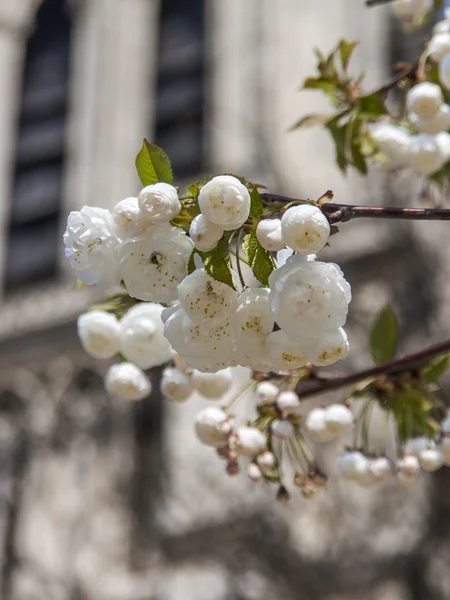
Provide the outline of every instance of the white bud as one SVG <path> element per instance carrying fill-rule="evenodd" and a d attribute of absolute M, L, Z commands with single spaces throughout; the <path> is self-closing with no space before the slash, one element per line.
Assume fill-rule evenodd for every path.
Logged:
<path fill-rule="evenodd" d="M 79 338 L 84 349 L 87 353 L 94 358 L 101 359 L 106 359 L 110 358 L 120 351 L 120 330 L 119 323 L 115 315 L 104 311 L 96 310 L 82 314 L 78 318 L 77 325 Z"/>
<path fill-rule="evenodd" d="M 418 457 L 422 451 L 431 448 L 435 448 L 435 442 L 432 440 L 423 436 L 413 438 L 407 441 L 405 445 L 405 454 L 411 454 Z"/>
<path fill-rule="evenodd" d="M 259 467 L 263 473 L 266 473 L 273 469 L 276 463 L 275 457 L 273 453 L 269 451 L 265 451 L 257 456 L 256 461 Z"/>
<path fill-rule="evenodd" d="M 397 463 L 397 467 L 400 473 L 405 477 L 412 478 L 416 478 L 420 473 L 420 465 L 417 457 L 411 454 L 406 454 L 403 458 L 399 459 Z"/>
<path fill-rule="evenodd" d="M 360 483 L 366 480 L 369 470 L 370 461 L 359 451 L 352 451 L 340 456 L 337 460 L 337 464 L 338 470 L 343 479 Z"/>
<path fill-rule="evenodd" d="M 295 431 L 293 426 L 291 422 L 287 420 L 276 419 L 272 421 L 271 426 L 272 435 L 280 439 L 285 440 L 289 439 L 293 436 Z"/>
<path fill-rule="evenodd" d="M 316 366 L 327 366 L 333 364 L 339 360 L 347 358 L 350 348 L 347 336 L 343 328 L 342 327 L 334 330 L 326 330 L 315 344 L 311 344 L 311 348 L 307 354 L 307 357 L 312 364 Z"/>
<path fill-rule="evenodd" d="M 206 220 L 203 214 L 198 214 L 192 221 L 190 225 L 189 234 L 193 242 L 196 249 L 207 252 L 214 249 L 223 235 L 223 229 L 219 226 L 211 222 Z"/>
<path fill-rule="evenodd" d="M 418 458 L 421 467 L 426 471 L 432 472 L 438 470 L 444 463 L 444 458 L 442 454 L 439 449 L 435 448 L 429 448 L 422 450 L 419 454 Z"/>
<path fill-rule="evenodd" d="M 324 247 L 328 240 L 330 233 L 330 226 L 326 217 L 320 209 L 312 205 L 304 204 L 305 205 L 293 206 L 286 210 L 281 219 L 281 230 L 284 243 L 291 248 L 301 254 L 311 254 L 319 251 Z"/>
<path fill-rule="evenodd" d="M 212 406 L 208 406 L 200 411 L 196 416 L 195 425 L 196 433 L 201 442 L 207 445 L 217 447 L 223 447 L 227 445 L 229 432 L 230 432 L 229 428 L 224 425 L 228 425 L 228 415 L 220 408 Z"/>
<path fill-rule="evenodd" d="M 435 136 L 435 140 L 439 147 L 443 156 L 445 163 L 450 159 L 450 134 L 446 131 L 442 131 Z"/>
<path fill-rule="evenodd" d="M 409 90 L 406 97 L 407 111 L 416 113 L 420 118 L 424 120 L 432 118 L 437 112 L 443 101 L 443 97 L 441 89 L 438 85 L 428 82 L 420 82 Z"/>
<path fill-rule="evenodd" d="M 238 297 L 236 313 L 236 326 L 240 337 L 249 340 L 264 340 L 269 333 L 273 331 L 274 322 L 269 305 L 269 294 L 270 290 L 266 288 L 247 288 Z"/>
<path fill-rule="evenodd" d="M 439 65 L 439 79 L 443 86 L 448 90 L 450 90 L 450 53 L 445 55 L 441 61 Z"/>
<path fill-rule="evenodd" d="M 450 437 L 443 437 L 440 442 L 439 441 L 438 447 L 443 457 L 444 461 L 447 466 L 450 466 Z"/>
<path fill-rule="evenodd" d="M 140 210 L 137 197 L 129 197 L 119 202 L 112 211 L 112 216 L 116 233 L 120 238 L 125 239 L 137 236 L 144 232 L 151 224 Z"/>
<path fill-rule="evenodd" d="M 370 134 L 380 151 L 387 157 L 389 164 L 393 167 L 399 167 L 407 164 L 411 136 L 408 131 L 397 126 L 387 123 L 381 122 L 370 126 Z"/>
<path fill-rule="evenodd" d="M 147 186 L 140 192 L 138 200 L 139 206 L 141 211 L 148 220 L 153 223 L 157 223 L 168 222 L 175 218 L 181 211 L 181 204 L 178 198 L 178 194 L 176 188 L 168 183 L 158 182 L 158 183 Z"/>
<path fill-rule="evenodd" d="M 261 471 L 257 465 L 253 463 L 250 463 L 247 468 L 247 474 L 249 478 L 252 482 L 256 483 L 261 481 L 263 476 Z"/>
<path fill-rule="evenodd" d="M 105 387 L 108 393 L 115 395 L 128 400 L 140 400 L 150 395 L 152 388 L 150 380 L 140 368 L 133 364 L 128 362 L 124 362 L 111 366 L 105 377 Z"/>
<path fill-rule="evenodd" d="M 188 399 L 192 392 L 192 385 L 191 378 L 185 373 L 176 368 L 169 367 L 163 370 L 160 386 L 161 392 L 167 399 L 178 402 L 183 402 Z"/>
<path fill-rule="evenodd" d="M 281 391 L 276 401 L 276 405 L 281 412 L 287 414 L 293 413 L 297 413 L 301 406 L 300 400 L 297 394 L 293 391 Z"/>
<path fill-rule="evenodd" d="M 425 120 L 420 119 L 415 113 L 411 113 L 410 120 L 419 132 L 432 135 L 447 131 L 450 127 L 450 106 L 447 104 L 442 104 L 435 115 L 429 119 Z"/>
<path fill-rule="evenodd" d="M 450 31 L 450 21 L 446 19 L 442 19 L 444 20 L 439 21 L 434 25 L 433 30 L 433 34 L 449 33 Z"/>
<path fill-rule="evenodd" d="M 240 427 L 236 432 L 236 450 L 240 455 L 249 456 L 255 456 L 264 450 L 266 447 L 267 442 L 266 437 L 260 430 L 253 427 Z"/>
<path fill-rule="evenodd" d="M 423 175 L 429 175 L 437 171 L 442 167 L 446 160 L 443 150 L 440 144 L 436 141 L 436 137 L 423 134 L 421 134 L 414 137 L 411 142 L 409 149 L 409 156 L 408 158 L 410 167 L 417 173 Z"/>
<path fill-rule="evenodd" d="M 285 245 L 285 244 L 282 238 L 281 227 L 281 219 L 263 219 L 258 223 L 256 231 L 256 237 L 263 248 L 269 251 L 280 251 Z"/>
<path fill-rule="evenodd" d="M 256 401 L 258 406 L 266 405 L 270 405 L 274 403 L 279 393 L 279 389 L 277 385 L 269 381 L 264 381 L 259 383 L 256 387 L 255 395 Z"/>
<path fill-rule="evenodd" d="M 325 421 L 327 430 L 337 435 L 339 435 L 347 431 L 352 427 L 353 421 L 353 414 L 344 404 L 330 404 L 325 410 Z"/>
<path fill-rule="evenodd" d="M 305 424 L 305 428 L 311 440 L 315 442 L 325 442 L 329 441 L 335 437 L 335 433 L 328 428 L 327 419 L 327 413 L 325 409 L 321 408 L 315 408 L 310 411 L 306 417 Z"/>
<path fill-rule="evenodd" d="M 202 213 L 207 220 L 218 225 L 223 229 L 227 231 L 237 229 L 243 225 L 248 218 L 250 211 L 251 198 L 248 189 L 235 177 L 227 175 L 215 177 L 201 188 L 198 199 L 199 206 Z"/>
<path fill-rule="evenodd" d="M 450 53 L 450 34 L 447 30 L 446 32 L 436 33 L 431 39 L 428 48 L 428 53 L 434 62 L 440 63 L 445 56 Z"/>
<path fill-rule="evenodd" d="M 220 370 L 215 373 L 205 373 L 198 371 L 194 371 L 192 377 L 193 384 L 196 390 L 204 397 L 210 399 L 219 399 L 229 390 L 232 384 L 232 374 L 230 369 L 223 369 L 225 370 Z"/>
<path fill-rule="evenodd" d="M 389 460 L 385 457 L 378 457 L 370 461 L 369 468 L 370 473 L 373 478 L 379 483 L 383 483 L 389 480 L 393 476 L 392 466 Z"/>

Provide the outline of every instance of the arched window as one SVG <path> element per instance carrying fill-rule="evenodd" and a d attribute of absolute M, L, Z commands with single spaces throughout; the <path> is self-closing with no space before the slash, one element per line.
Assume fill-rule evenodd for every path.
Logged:
<path fill-rule="evenodd" d="M 5 288 L 9 289 L 55 276 L 58 268 L 60 250 L 59 227 L 65 156 L 65 145 L 69 85 L 69 63 L 71 24 L 69 8 L 64 0 L 44 0 L 37 13 L 34 27 L 28 40 L 23 77 L 22 94 L 18 130 L 6 260 Z"/>
<path fill-rule="evenodd" d="M 202 172 L 204 151 L 204 89 L 205 67 L 205 0 L 162 0 L 161 5 L 159 36 L 159 52 L 154 142 L 164 148 L 171 160 L 176 176 L 181 177 L 196 174 Z"/>

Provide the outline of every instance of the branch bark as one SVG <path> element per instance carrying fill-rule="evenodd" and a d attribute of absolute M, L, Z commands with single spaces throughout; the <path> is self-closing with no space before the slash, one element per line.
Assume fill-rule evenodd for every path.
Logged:
<path fill-rule="evenodd" d="M 438 208 L 414 208 L 382 207 L 362 206 L 331 203 L 321 205 L 321 209 L 326 216 L 331 225 L 340 222 L 347 222 L 359 218 L 393 219 L 430 221 L 433 220 L 450 220 L 450 209 Z M 264 202 L 269 204 L 280 203 L 280 205 L 294 202 L 300 204 L 307 201 L 280 195 L 268 193 L 261 194 L 261 195 Z"/>
<path fill-rule="evenodd" d="M 404 373 L 414 370 L 426 364 L 429 359 L 445 353 L 450 352 L 450 338 L 420 351 L 386 363 L 348 374 L 332 376 L 326 378 L 322 377 L 317 379 L 302 381 L 297 385 L 296 391 L 300 398 L 303 398 L 348 386 L 369 378 L 384 374 L 389 375 Z"/>

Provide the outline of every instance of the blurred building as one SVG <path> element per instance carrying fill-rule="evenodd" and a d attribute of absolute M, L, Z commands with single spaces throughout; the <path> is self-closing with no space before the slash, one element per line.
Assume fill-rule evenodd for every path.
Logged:
<path fill-rule="evenodd" d="M 391 23 L 387 7 L 370 10 L 347 0 L 42 0 L 0 0 L 0 600 L 204 600 L 277 598 L 398 600 L 448 597 L 444 575 L 449 516 L 441 492 L 449 482 L 440 474 L 431 501 L 420 491 L 409 497 L 392 490 L 384 499 L 372 491 L 353 492 L 336 486 L 312 504 L 297 498 L 287 507 L 275 505 L 271 490 L 256 490 L 242 477 L 233 480 L 224 476 L 222 464 L 195 440 L 191 426 L 199 398 L 182 407 L 166 407 L 158 397 L 131 407 L 104 395 L 101 376 L 105 368 L 85 356 L 77 343 L 75 323 L 77 315 L 100 297 L 95 289 L 74 290 L 74 277 L 65 264 L 61 238 L 68 212 L 87 204 L 108 208 L 140 190 L 133 162 L 144 135 L 167 150 L 180 185 L 211 171 L 234 171 L 268 184 L 279 192 L 316 198 L 331 187 L 342 202 L 377 203 L 396 198 L 385 180 L 374 174 L 369 185 L 352 175 L 345 181 L 333 166 L 333 150 L 324 133 L 313 130 L 288 135 L 287 130 L 300 114 L 329 108 L 320 97 L 297 93 L 298 84 L 314 69 L 313 45 L 329 50 L 341 36 L 362 41 L 354 69 L 367 69 L 366 86 L 377 85 L 388 75 L 392 57 L 403 59 L 412 52 Z M 449 293 L 435 273 L 445 229 L 435 224 L 433 243 L 424 242 L 423 230 L 369 223 L 338 237 L 328 256 L 339 256 L 357 292 L 350 324 L 356 347 L 354 365 L 369 359 L 363 333 L 374 312 L 392 295 L 406 327 L 405 342 L 417 343 L 438 334 L 448 314 L 440 307 Z M 430 548 L 439 548 L 441 561 L 429 561 Z M 430 505 L 435 512 L 434 521 L 426 521 Z"/>

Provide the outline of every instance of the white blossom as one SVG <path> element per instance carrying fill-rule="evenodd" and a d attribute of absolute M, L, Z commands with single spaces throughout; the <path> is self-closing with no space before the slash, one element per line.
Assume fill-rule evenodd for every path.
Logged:
<path fill-rule="evenodd" d="M 443 32 L 435 33 L 432 37 L 428 46 L 427 51 L 430 56 L 435 63 L 440 63 L 445 56 L 450 53 L 450 33 L 447 31 Z"/>
<path fill-rule="evenodd" d="M 163 395 L 170 400 L 178 402 L 183 402 L 189 398 L 192 392 L 193 388 L 191 379 L 188 375 L 177 368 L 168 367 L 163 370 L 160 386 L 160 389 Z"/>
<path fill-rule="evenodd" d="M 119 202 L 114 208 L 112 212 L 112 216 L 116 233 L 119 238 L 126 239 L 137 236 L 143 233 L 151 224 L 140 210 L 137 197 L 129 197 Z"/>
<path fill-rule="evenodd" d="M 107 209 L 85 206 L 79 211 L 74 211 L 69 214 L 67 221 L 67 227 L 63 237 L 66 258 L 70 266 L 76 270 L 78 278 L 87 285 L 99 284 L 108 287 L 121 283 L 117 267 L 117 249 L 120 241 L 117 237 L 111 214 Z"/>
<path fill-rule="evenodd" d="M 269 334 L 266 339 L 266 349 L 269 359 L 278 370 L 292 370 L 300 368 L 306 365 L 307 361 L 302 347 L 297 343 L 288 338 L 285 332 L 281 330 L 279 330 Z"/>
<path fill-rule="evenodd" d="M 428 448 L 422 450 L 419 454 L 418 459 L 421 467 L 426 471 L 432 472 L 438 470 L 444 463 L 444 457 L 438 448 Z"/>
<path fill-rule="evenodd" d="M 443 102 L 443 97 L 441 89 L 439 85 L 428 82 L 421 82 L 412 87 L 408 92 L 406 96 L 406 102 L 407 110 L 416 114 L 423 120 L 429 119 L 436 115 L 436 114 Z"/>
<path fill-rule="evenodd" d="M 255 398 L 258 406 L 269 405 L 274 403 L 279 393 L 279 389 L 277 385 L 269 381 L 263 381 L 257 384 L 255 392 Z"/>
<path fill-rule="evenodd" d="M 442 131 L 435 136 L 435 140 L 439 147 L 444 158 L 444 161 L 447 162 L 450 158 L 450 134 L 446 131 Z"/>
<path fill-rule="evenodd" d="M 214 249 L 223 235 L 223 229 L 214 223 L 206 220 L 203 214 L 198 214 L 192 221 L 190 225 L 189 234 L 193 242 L 196 249 L 207 252 Z"/>
<path fill-rule="evenodd" d="M 192 273 L 185 277 L 178 287 L 178 295 L 181 306 L 191 320 L 195 323 L 204 325 L 211 327 L 220 324 L 227 319 L 231 311 L 235 308 L 237 296 L 237 292 L 224 283 L 218 282 L 208 275 L 205 269 L 197 269 Z"/>
<path fill-rule="evenodd" d="M 169 184 L 163 182 L 159 182 L 143 188 L 139 195 L 138 202 L 141 211 L 150 222 L 155 223 L 161 223 L 168 222 L 175 218 L 181 211 L 181 204 L 178 198 L 178 194 L 176 188 Z"/>
<path fill-rule="evenodd" d="M 163 331 L 163 324 L 161 320 L 162 306 L 158 304 L 144 302 L 136 305 L 130 309 L 122 318 L 120 322 L 120 335 L 121 353 L 127 360 L 134 363 L 142 369 L 148 369 L 153 367 L 162 365 L 172 359 L 172 351 L 170 345 L 164 336 Z"/>
<path fill-rule="evenodd" d="M 266 340 L 249 340 L 240 336 L 238 330 L 234 348 L 234 360 L 236 364 L 246 367 L 249 367 L 256 371 L 267 373 L 277 368 L 277 367 L 267 354 Z"/>
<path fill-rule="evenodd" d="M 328 406 L 325 410 L 325 415 L 326 429 L 336 435 L 341 435 L 350 429 L 353 424 L 353 414 L 346 405 L 334 403 Z"/>
<path fill-rule="evenodd" d="M 294 427 L 289 420 L 278 419 L 274 419 L 271 424 L 271 431 L 273 436 L 280 439 L 285 440 L 290 439 L 294 434 Z"/>
<path fill-rule="evenodd" d="M 281 231 L 281 220 L 276 218 L 274 219 L 263 219 L 258 223 L 256 231 L 256 237 L 263 248 L 269 251 L 279 251 L 285 246 L 285 242 L 283 241 Z"/>
<path fill-rule="evenodd" d="M 274 468 L 276 461 L 274 454 L 267 450 L 257 456 L 256 461 L 261 471 L 265 474 Z"/>
<path fill-rule="evenodd" d="M 405 454 L 410 454 L 418 457 L 422 451 L 431 448 L 435 448 L 435 442 L 431 439 L 421 436 L 419 437 L 416 437 L 411 439 L 406 442 L 405 447 Z"/>
<path fill-rule="evenodd" d="M 300 254 L 311 254 L 319 251 L 324 247 L 328 240 L 330 233 L 330 226 L 327 219 L 323 213 L 318 207 L 307 204 L 302 205 L 292 206 L 286 210 L 281 219 L 281 230 L 282 238 L 285 244 Z"/>
<path fill-rule="evenodd" d="M 150 380 L 141 369 L 132 363 L 127 362 L 123 362 L 111 366 L 105 377 L 105 387 L 109 394 L 115 395 L 128 400 L 140 400 L 150 395 L 152 388 Z"/>
<path fill-rule="evenodd" d="M 420 465 L 417 457 L 411 454 L 406 454 L 405 456 L 397 461 L 397 466 L 399 473 L 408 478 L 415 478 L 419 475 L 420 471 Z"/>
<path fill-rule="evenodd" d="M 78 336 L 85 351 L 94 358 L 99 359 L 106 359 L 110 358 L 120 351 L 120 330 L 119 323 L 115 315 L 101 310 L 93 310 L 79 316 L 77 322 Z"/>
<path fill-rule="evenodd" d="M 446 33 L 450 32 L 450 21 L 446 18 L 439 21 L 434 25 L 433 30 L 433 34 L 437 34 Z"/>
<path fill-rule="evenodd" d="M 270 290 L 266 288 L 246 288 L 239 296 L 237 301 L 236 318 L 236 327 L 241 337 L 250 340 L 263 340 L 273 330 L 274 322 L 269 304 L 269 296 Z"/>
<path fill-rule="evenodd" d="M 135 298 L 148 301 L 167 303 L 177 299 L 177 287 L 187 274 L 187 266 L 194 244 L 181 228 L 171 226 L 168 222 L 150 228 L 142 235 L 123 242 L 119 250 L 119 269 L 129 294 Z"/>
<path fill-rule="evenodd" d="M 204 397 L 210 399 L 218 399 L 228 392 L 232 384 L 232 374 L 229 368 L 213 373 L 205 373 L 198 371 L 193 371 L 192 378 L 193 384 L 196 390 Z"/>
<path fill-rule="evenodd" d="M 237 178 L 227 175 L 215 177 L 201 188 L 198 199 L 199 206 L 202 213 L 207 220 L 218 225 L 226 231 L 237 229 L 243 225 L 249 216 L 251 200 L 249 192 L 245 185 L 240 182 Z"/>
<path fill-rule="evenodd" d="M 197 436 L 203 444 L 215 447 L 223 447 L 227 445 L 230 429 L 228 426 L 228 415 L 220 408 L 212 406 L 208 406 L 200 411 L 197 415 L 195 421 L 195 429 Z"/>
<path fill-rule="evenodd" d="M 256 464 L 252 463 L 250 463 L 247 468 L 247 474 L 250 480 L 255 483 L 260 482 L 263 476 L 262 473 L 260 469 Z"/>
<path fill-rule="evenodd" d="M 327 442 L 335 437 L 334 423 L 330 429 L 327 422 L 327 413 L 326 409 L 320 408 L 314 408 L 307 414 L 305 422 L 305 428 L 311 440 L 315 442 Z"/>
<path fill-rule="evenodd" d="M 393 167 L 400 167 L 407 165 L 409 148 L 411 137 L 408 131 L 398 126 L 383 122 L 370 125 L 370 135 L 380 150 L 386 157 L 389 163 Z"/>
<path fill-rule="evenodd" d="M 371 475 L 377 483 L 384 483 L 392 478 L 393 472 L 391 462 L 385 457 L 378 457 L 370 460 L 369 469 Z"/>
<path fill-rule="evenodd" d="M 447 104 L 442 104 L 435 115 L 429 119 L 423 120 L 413 113 L 411 114 L 410 119 L 413 124 L 419 132 L 427 134 L 434 135 L 446 131 L 450 128 L 450 106 Z"/>
<path fill-rule="evenodd" d="M 294 391 L 287 390 L 280 392 L 280 393 L 276 401 L 276 405 L 281 412 L 285 414 L 290 414 L 292 413 L 297 414 L 301 406 L 300 400 L 297 394 Z"/>
<path fill-rule="evenodd" d="M 348 304 L 351 299 L 351 289 L 338 266 L 332 263 L 325 263 L 317 261 L 307 262 L 299 262 L 294 255 L 287 260 L 285 265 L 273 271 L 268 279 L 271 290 L 269 301 L 275 321 L 289 338 L 302 344 L 307 352 L 308 337 L 315 341 L 325 329 L 336 329 L 345 325 L 348 309 Z"/>
<path fill-rule="evenodd" d="M 347 336 L 343 328 L 339 328 L 334 330 L 325 330 L 323 334 L 318 341 L 309 345 L 310 350 L 307 353 L 308 360 L 315 366 L 327 366 L 333 364 L 339 360 L 347 358 L 350 346 L 349 345 Z"/>
<path fill-rule="evenodd" d="M 409 149 L 409 166 L 417 173 L 423 175 L 429 175 L 439 170 L 447 160 L 441 145 L 437 142 L 436 137 L 424 134 L 419 134 L 412 139 Z"/>
<path fill-rule="evenodd" d="M 356 481 L 361 483 L 367 480 L 370 466 L 370 462 L 360 451 L 352 451 L 344 454 L 337 459 L 337 464 L 338 470 L 343 479 L 351 481 Z"/>
<path fill-rule="evenodd" d="M 260 453 L 266 448 L 267 442 L 266 436 L 258 429 L 254 427 L 247 426 L 238 428 L 236 432 L 235 449 L 238 454 L 246 456 L 255 456 Z"/>
<path fill-rule="evenodd" d="M 450 90 L 450 53 L 445 55 L 441 61 L 439 65 L 439 79 L 442 85 L 448 90 Z"/>

